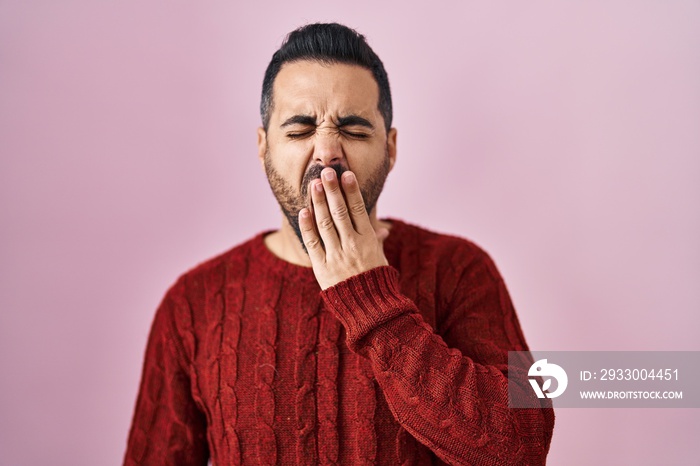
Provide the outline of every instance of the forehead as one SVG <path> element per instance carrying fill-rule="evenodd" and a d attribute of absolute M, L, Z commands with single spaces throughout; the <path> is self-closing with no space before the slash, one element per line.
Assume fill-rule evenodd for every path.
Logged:
<path fill-rule="evenodd" d="M 308 60 L 303 60 L 283 64 L 274 82 L 273 91 L 274 108 L 273 113 L 282 118 L 298 114 L 317 115 L 329 113 L 333 115 L 355 114 L 367 117 L 375 117 L 378 112 L 379 88 L 372 74 L 368 69 L 355 65 L 341 63 L 325 64 Z"/>

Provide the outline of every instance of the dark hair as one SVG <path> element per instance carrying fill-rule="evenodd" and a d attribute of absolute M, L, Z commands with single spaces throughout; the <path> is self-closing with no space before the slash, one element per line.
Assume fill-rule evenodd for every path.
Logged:
<path fill-rule="evenodd" d="M 378 108 L 384 119 L 386 130 L 390 130 L 392 119 L 392 103 L 388 78 L 382 62 L 367 43 L 365 37 L 354 30 L 338 23 L 316 23 L 303 26 L 289 33 L 281 46 L 274 54 L 266 70 L 263 82 L 260 110 L 263 127 L 267 132 L 273 101 L 273 85 L 276 77 L 284 63 L 293 62 L 301 60 L 312 60 L 327 64 L 342 63 L 358 65 L 371 71 L 379 87 L 379 97 Z"/>

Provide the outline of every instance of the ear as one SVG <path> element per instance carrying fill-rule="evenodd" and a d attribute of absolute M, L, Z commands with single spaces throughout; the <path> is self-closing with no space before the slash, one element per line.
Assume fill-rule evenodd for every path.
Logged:
<path fill-rule="evenodd" d="M 396 161 L 397 151 L 397 128 L 391 127 L 387 135 L 387 148 L 390 161 L 390 166 L 389 171 L 391 171 Z"/>
<path fill-rule="evenodd" d="M 258 156 L 264 172 L 265 170 L 264 160 L 267 150 L 267 144 L 266 131 L 262 126 L 257 129 L 257 136 Z"/>

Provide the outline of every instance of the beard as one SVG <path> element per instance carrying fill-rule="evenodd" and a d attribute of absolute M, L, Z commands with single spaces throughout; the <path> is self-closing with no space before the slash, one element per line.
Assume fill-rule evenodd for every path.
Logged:
<path fill-rule="evenodd" d="M 320 178 L 321 172 L 326 166 L 319 164 L 315 164 L 309 167 L 303 177 L 300 192 L 283 178 L 277 170 L 272 166 L 269 149 L 265 154 L 264 161 L 265 169 L 271 189 L 279 204 L 282 211 L 300 242 L 305 252 L 307 252 L 299 226 L 298 217 L 300 210 L 309 206 L 309 199 L 308 186 L 312 180 Z M 360 188 L 368 216 L 375 207 L 389 172 L 390 164 L 388 148 L 385 148 L 385 156 L 380 165 L 371 173 L 369 178 Z M 332 164 L 327 166 L 334 169 L 339 183 L 341 175 L 349 169 L 340 164 Z"/>

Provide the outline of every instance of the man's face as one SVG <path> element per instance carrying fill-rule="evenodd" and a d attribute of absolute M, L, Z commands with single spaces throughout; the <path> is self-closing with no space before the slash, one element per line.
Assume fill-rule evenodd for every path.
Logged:
<path fill-rule="evenodd" d="M 332 166 L 339 175 L 347 169 L 356 174 L 369 213 L 374 210 L 385 180 L 395 161 L 396 149 L 396 131 L 393 127 L 387 135 L 383 118 L 378 109 L 379 88 L 370 71 L 359 66 L 344 64 L 322 64 L 312 61 L 305 60 L 284 64 L 276 77 L 273 88 L 273 103 L 267 133 L 261 127 L 258 132 L 259 154 L 272 189 L 287 219 L 301 241 L 301 235 L 298 225 L 298 212 L 309 205 L 308 183 L 319 176 L 323 167 Z"/>

